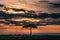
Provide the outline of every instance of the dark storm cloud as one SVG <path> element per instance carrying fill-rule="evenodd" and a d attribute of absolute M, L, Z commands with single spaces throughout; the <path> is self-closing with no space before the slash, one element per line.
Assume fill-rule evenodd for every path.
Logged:
<path fill-rule="evenodd" d="M 53 8 L 59 8 L 60 6 L 60 0 L 46 0 L 50 2 L 51 5 L 52 3 Z"/>
<path fill-rule="evenodd" d="M 51 4 L 53 8 L 60 8 L 60 4 L 54 3 L 48 3 Z"/>
<path fill-rule="evenodd" d="M 52 3 L 55 3 L 60 4 L 60 0 L 46 0 Z"/>

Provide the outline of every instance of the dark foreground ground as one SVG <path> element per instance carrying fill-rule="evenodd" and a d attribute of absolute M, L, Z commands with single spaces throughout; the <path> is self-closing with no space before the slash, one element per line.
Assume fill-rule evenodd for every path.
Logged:
<path fill-rule="evenodd" d="M 60 38 L 60 36 L 35 36 L 37 35 L 33 36 L 23 35 L 0 35 L 0 40 L 4 39 L 7 40 L 16 40 L 14 39 L 19 40 L 38 40 L 45 39 L 43 40 L 47 39 L 49 39 L 52 40 L 50 39 L 59 40 Z"/>

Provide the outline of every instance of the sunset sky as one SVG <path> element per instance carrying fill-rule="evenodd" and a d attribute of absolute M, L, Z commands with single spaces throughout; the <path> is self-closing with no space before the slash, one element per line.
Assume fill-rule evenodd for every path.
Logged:
<path fill-rule="evenodd" d="M 7 7 L 18 8 L 23 8 L 29 10 L 39 11 L 44 12 L 54 13 L 55 12 L 60 12 L 60 7 L 58 8 L 53 8 L 53 5 L 51 4 L 47 4 L 50 3 L 55 3 L 60 4 L 60 0 L 0 0 L 0 3 L 6 5 Z M 46 3 L 47 2 L 42 2 L 42 3 L 38 1 L 49 1 Z"/>
<path fill-rule="evenodd" d="M 60 0 L 0 0 L 0 4 L 4 4 L 6 7 L 9 7 L 9 8 L 19 8 L 20 9 L 21 8 L 25 9 L 25 10 L 33 10 L 36 11 L 36 12 L 39 11 L 39 12 L 45 12 L 46 13 L 47 12 L 47 13 L 60 13 L 60 6 L 59 7 L 55 7 L 53 4 L 55 3 L 55 4 L 59 4 L 60 5 Z M 29 34 L 30 33 L 29 29 L 23 29 L 21 30 L 22 27 L 21 26 L 5 25 L 5 24 L 0 24 L 0 34 Z M 39 33 L 60 33 L 60 25 L 47 25 L 47 26 L 38 26 L 38 28 L 37 29 L 32 29 L 33 34 L 39 34 Z M 48 2 L 41 2 L 41 1 L 48 1 Z M 52 3 L 52 4 L 49 4 L 49 3 Z M 16 30 L 18 31 L 16 32 Z M 54 8 L 55 7 L 55 8 Z M 32 19 L 33 20 L 33 19 Z M 35 20 L 35 19 L 34 19 Z M 18 29 L 18 30 L 17 29 Z M 13 30 L 13 31 L 12 31 Z"/>

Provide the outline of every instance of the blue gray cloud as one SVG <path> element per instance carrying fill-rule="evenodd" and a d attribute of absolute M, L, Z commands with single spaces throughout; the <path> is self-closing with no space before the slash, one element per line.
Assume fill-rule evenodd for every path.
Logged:
<path fill-rule="evenodd" d="M 48 1 L 52 3 L 60 3 L 60 0 L 39 0 L 42 1 Z"/>

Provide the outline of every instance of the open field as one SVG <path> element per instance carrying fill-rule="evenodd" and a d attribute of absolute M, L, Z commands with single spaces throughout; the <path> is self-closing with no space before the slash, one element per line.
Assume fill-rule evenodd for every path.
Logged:
<path fill-rule="evenodd" d="M 45 39 L 43 40 L 47 39 L 51 39 L 49 40 L 53 39 L 57 39 L 56 40 L 60 39 L 60 37 L 58 36 L 33 36 L 21 35 L 23 36 L 19 35 L 0 35 L 0 40 L 4 39 L 7 40 L 7 39 L 10 40 L 16 40 L 14 39 L 21 40 L 38 40 Z"/>

